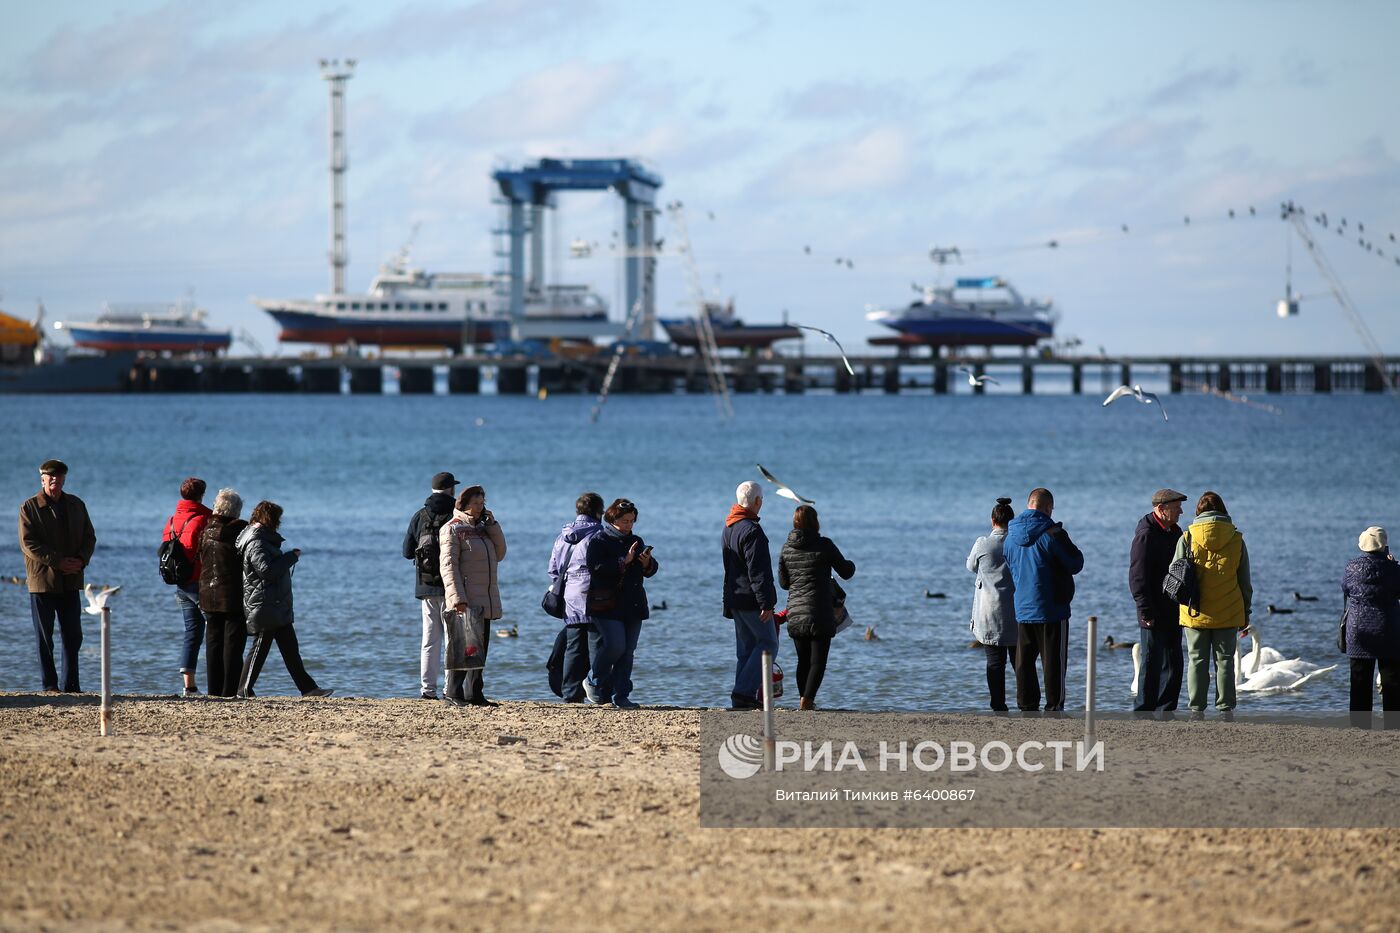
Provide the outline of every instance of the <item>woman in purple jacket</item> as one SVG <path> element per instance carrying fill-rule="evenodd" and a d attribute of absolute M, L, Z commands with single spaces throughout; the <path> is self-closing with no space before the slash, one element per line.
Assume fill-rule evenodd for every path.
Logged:
<path fill-rule="evenodd" d="M 1350 659 L 1351 679 L 1350 708 L 1353 713 L 1369 714 L 1373 708 L 1373 680 L 1377 667 L 1380 675 L 1383 712 L 1400 712 L 1400 569 L 1389 549 L 1385 529 L 1373 525 L 1361 534 L 1358 543 L 1362 554 L 1346 564 L 1343 585 L 1346 619 L 1346 652 Z M 1386 716 L 1386 726 L 1400 725 L 1400 717 Z"/>

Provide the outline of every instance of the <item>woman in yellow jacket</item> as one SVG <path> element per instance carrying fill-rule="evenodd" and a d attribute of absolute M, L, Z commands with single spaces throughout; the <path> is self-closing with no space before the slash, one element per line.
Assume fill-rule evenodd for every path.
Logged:
<path fill-rule="evenodd" d="M 1247 626 L 1252 604 L 1249 557 L 1242 534 L 1234 526 L 1219 495 L 1207 490 L 1198 500 L 1195 519 L 1177 543 L 1174 561 L 1185 556 L 1189 547 L 1194 560 L 1200 596 L 1198 608 L 1181 607 L 1179 618 L 1186 635 L 1188 704 L 1194 718 L 1202 715 L 1206 705 L 1212 654 L 1216 672 L 1216 708 L 1227 714 L 1235 708 L 1234 658 L 1239 629 Z"/>

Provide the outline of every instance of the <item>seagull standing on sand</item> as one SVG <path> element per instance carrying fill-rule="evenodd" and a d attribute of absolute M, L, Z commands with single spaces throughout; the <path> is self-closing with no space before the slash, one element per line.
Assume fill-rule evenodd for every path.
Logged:
<path fill-rule="evenodd" d="M 804 498 L 795 493 L 792 489 L 778 480 L 760 464 L 756 465 L 763 478 L 776 487 L 777 495 L 790 499 L 800 504 L 815 505 L 814 500 Z"/>
<path fill-rule="evenodd" d="M 1142 391 L 1140 384 L 1131 386 L 1123 385 L 1114 390 L 1103 403 L 1104 408 L 1121 398 L 1131 396 L 1141 403 L 1146 404 L 1157 404 L 1163 416 L 1164 421 L 1168 421 L 1168 416 L 1157 395 L 1153 393 Z"/>
<path fill-rule="evenodd" d="M 798 324 L 793 324 L 797 328 L 814 332 L 822 336 L 828 341 L 835 345 L 841 357 L 843 363 L 849 374 L 853 376 L 855 375 L 854 371 L 846 355 L 842 346 L 835 336 L 827 331 L 813 326 Z"/>
<path fill-rule="evenodd" d="M 1000 384 L 998 380 L 993 377 L 984 374 L 979 376 L 971 370 L 961 366 L 958 371 L 966 374 L 968 383 L 971 387 L 981 387 L 989 382 L 996 385 Z"/>

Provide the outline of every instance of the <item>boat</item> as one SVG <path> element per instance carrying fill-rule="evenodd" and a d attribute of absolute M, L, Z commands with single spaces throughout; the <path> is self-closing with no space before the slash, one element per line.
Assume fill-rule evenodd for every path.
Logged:
<path fill-rule="evenodd" d="M 774 324 L 747 324 L 735 315 L 734 304 L 732 300 L 722 304 L 715 302 L 705 302 L 704 307 L 718 347 L 769 348 L 774 341 L 789 339 L 800 339 L 803 335 L 800 329 L 785 322 Z M 658 319 L 673 343 L 683 347 L 698 347 L 697 318 L 693 317 Z"/>
<path fill-rule="evenodd" d="M 1031 346 L 1053 337 L 1058 315 L 1051 300 L 1027 300 L 1003 277 L 979 278 L 958 278 L 952 286 L 934 286 L 922 289 L 921 298 L 900 310 L 877 309 L 867 313 L 867 319 L 894 330 L 898 334 L 895 343 L 934 346 Z"/>
<path fill-rule="evenodd" d="M 490 344 L 509 339 L 580 340 L 621 335 L 622 326 L 608 320 L 607 302 L 585 285 L 559 284 L 526 291 L 523 320 L 513 322 L 508 307 L 509 276 L 474 273 L 432 273 L 409 266 L 401 254 L 400 260 L 382 266 L 364 294 L 322 294 L 310 299 L 252 299 L 280 325 L 280 341 L 335 345 L 365 345 L 456 349 L 469 344 Z"/>
<path fill-rule="evenodd" d="M 68 332 L 75 347 L 103 351 L 128 351 L 190 353 L 215 353 L 228 349 L 232 341 L 231 330 L 213 330 L 206 325 L 207 311 L 194 307 L 188 300 L 172 304 L 144 303 L 106 304 L 93 322 L 74 321 L 55 322 L 55 329 Z"/>

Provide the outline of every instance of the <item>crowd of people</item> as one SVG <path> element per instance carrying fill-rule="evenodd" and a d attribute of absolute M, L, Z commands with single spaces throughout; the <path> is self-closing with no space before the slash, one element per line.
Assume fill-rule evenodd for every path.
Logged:
<path fill-rule="evenodd" d="M 302 696 L 327 696 L 302 663 L 294 623 L 292 578 L 301 550 L 282 550 L 282 507 L 264 499 L 242 520 L 242 499 L 234 489 L 220 489 L 211 508 L 204 505 L 205 481 L 190 476 L 180 486 L 180 499 L 163 530 L 159 573 L 171 586 L 184 623 L 180 667 L 183 695 L 194 697 L 200 645 L 205 646 L 207 690 L 211 696 L 249 698 L 274 642 Z M 1235 653 L 1239 632 L 1249 624 L 1253 599 L 1248 548 L 1218 492 L 1206 491 L 1197 500 L 1194 519 L 1183 532 L 1179 522 L 1187 495 L 1160 488 L 1135 528 L 1128 556 L 1128 588 L 1136 606 L 1143 660 L 1133 710 L 1151 717 L 1176 711 L 1184 678 L 1189 712 L 1203 716 L 1214 671 L 1216 710 L 1227 719 L 1235 710 Z M 734 625 L 735 671 L 729 702 L 734 710 L 762 707 L 764 652 L 776 658 L 782 625 L 795 646 L 799 710 L 814 710 L 833 638 L 849 621 L 838 577 L 849 581 L 857 568 L 822 531 L 816 508 L 799 504 L 775 566 L 762 522 L 763 488 L 751 481 L 740 484 L 721 533 L 723 614 Z M 1074 581 L 1085 558 L 1054 514 L 1054 496 L 1036 487 L 1019 515 L 1004 497 L 991 510 L 991 532 L 977 539 L 965 563 L 975 579 L 970 627 L 985 656 L 989 705 L 995 713 L 1007 713 L 1006 669 L 1014 671 L 1016 707 L 1024 714 L 1063 714 Z M 636 532 L 640 511 L 634 501 L 584 492 L 554 542 L 546 569 L 550 584 L 541 608 L 562 621 L 548 665 L 551 685 L 563 701 L 635 709 L 633 669 L 643 623 L 651 613 L 645 585 L 660 569 L 652 549 Z M 453 473 L 435 474 L 429 496 L 409 520 L 401 555 L 414 563 L 414 594 L 421 604 L 420 696 L 449 706 L 493 706 L 483 684 L 492 621 L 503 617 L 497 566 L 507 555 L 506 538 L 479 484 L 457 494 Z M 68 467 L 53 459 L 40 466 L 40 492 L 21 505 L 19 528 L 44 691 L 80 692 L 78 652 L 82 636 L 79 596 L 97 541 L 84 502 L 64 489 Z M 1400 711 L 1400 572 L 1383 529 L 1373 525 L 1359 536 L 1360 555 L 1345 566 L 1341 641 L 1350 660 L 1352 711 L 1370 713 L 1377 676 L 1385 712 Z M 62 643 L 61 671 L 55 669 L 54 621 Z M 786 608 L 778 610 L 778 588 L 787 591 Z"/>

